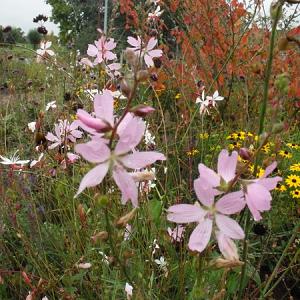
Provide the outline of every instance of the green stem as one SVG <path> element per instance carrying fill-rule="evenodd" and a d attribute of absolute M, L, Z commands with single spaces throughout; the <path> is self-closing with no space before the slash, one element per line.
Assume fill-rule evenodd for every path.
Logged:
<path fill-rule="evenodd" d="M 265 286 L 261 294 L 260 300 L 261 299 L 265 299 L 265 296 L 270 293 L 273 289 L 275 287 L 272 287 L 268 292 L 268 289 L 270 285 L 274 278 L 277 274 L 277 272 L 291 245 L 294 240 L 299 233 L 298 231 L 300 226 L 300 223 L 299 223 L 295 225 L 294 231 L 287 244 L 283 252 L 274 269 Z"/>
<path fill-rule="evenodd" d="M 279 20 L 282 3 L 281 2 L 281 6 L 277 8 L 276 15 L 273 21 L 271 36 L 270 42 L 269 55 L 266 68 L 265 75 L 264 86 L 263 99 L 261 107 L 259 123 L 259 127 L 258 134 L 260 136 L 264 129 L 264 125 L 265 121 L 267 104 L 268 100 L 268 94 L 270 81 L 272 69 L 272 63 L 274 55 L 275 40 L 276 34 L 277 25 Z M 243 247 L 243 258 L 244 264 L 242 268 L 241 278 L 240 283 L 238 296 L 237 300 L 242 300 L 242 295 L 244 288 L 244 284 L 245 280 L 247 263 L 248 249 L 248 242 L 247 240 L 250 229 L 251 222 L 250 221 L 250 216 L 249 211 L 246 218 L 245 233 L 245 237 Z M 257 154 L 254 169 L 254 173 L 255 175 L 258 163 L 258 152 Z"/>

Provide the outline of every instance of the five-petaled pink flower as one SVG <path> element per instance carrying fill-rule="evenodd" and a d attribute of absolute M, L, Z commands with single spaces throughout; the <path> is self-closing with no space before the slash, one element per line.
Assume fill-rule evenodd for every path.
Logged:
<path fill-rule="evenodd" d="M 198 202 L 194 205 L 188 204 L 180 204 L 169 207 L 168 211 L 167 220 L 180 224 L 186 223 L 197 222 L 198 224 L 190 236 L 188 247 L 193 251 L 201 252 L 205 249 L 209 242 L 214 227 L 215 236 L 218 242 L 219 248 L 222 253 L 225 257 L 236 257 L 234 244 L 231 239 L 244 239 L 244 234 L 243 230 L 237 222 L 229 217 L 227 216 L 239 212 L 244 208 L 245 202 L 242 197 L 242 191 L 227 194 L 219 199 L 216 203 L 210 196 L 208 192 L 207 195 L 202 194 L 202 198 L 198 198 L 203 206 L 200 206 Z M 197 197 L 201 192 L 199 189 L 199 185 L 194 182 L 194 187 Z"/>
<path fill-rule="evenodd" d="M 53 133 L 49 132 L 47 133 L 46 138 L 49 141 L 53 143 L 49 146 L 49 149 L 53 149 L 57 147 L 57 146 L 64 145 L 66 141 L 70 141 L 75 144 L 76 140 L 76 139 L 81 138 L 83 133 L 79 130 L 77 129 L 79 125 L 78 121 L 75 121 L 70 124 L 68 120 L 59 120 L 59 123 L 55 124 L 55 130 L 54 128 L 55 136 Z"/>
<path fill-rule="evenodd" d="M 253 180 L 249 180 L 248 183 L 244 189 L 245 191 L 245 199 L 248 207 L 250 211 L 253 216 L 255 221 L 258 221 L 262 219 L 260 212 L 267 211 L 271 209 L 271 203 L 272 197 L 270 193 L 271 190 L 275 189 L 278 182 L 282 180 L 282 178 L 278 176 L 271 178 L 267 178 L 274 170 L 277 166 L 277 162 L 273 162 L 271 165 L 266 168 L 264 174 L 260 178 Z"/>
<path fill-rule="evenodd" d="M 143 57 L 145 62 L 148 67 L 150 67 L 154 66 L 154 62 L 152 58 L 161 57 L 163 53 L 161 49 L 153 49 L 156 45 L 158 40 L 153 37 L 150 38 L 146 46 L 144 44 L 139 36 L 138 35 L 137 39 L 133 37 L 129 37 L 127 38 L 127 42 L 133 47 L 129 49 L 133 50 L 138 56 Z"/>
<path fill-rule="evenodd" d="M 83 178 L 81 182 L 77 193 L 75 197 L 79 195 L 86 187 L 92 187 L 100 184 L 109 170 L 112 170 L 112 177 L 121 191 L 122 195 L 121 203 L 125 204 L 130 199 L 134 207 L 138 206 L 138 189 L 136 184 L 130 173 L 127 172 L 127 169 L 142 169 L 158 160 L 165 160 L 165 156 L 158 152 L 152 151 L 144 152 L 134 151 L 134 149 L 140 142 L 143 136 L 145 129 L 145 123 L 139 118 L 135 117 L 131 117 L 129 121 L 122 126 L 122 121 L 118 129 L 118 133 L 119 139 L 114 149 L 111 151 L 107 144 L 107 140 L 98 135 L 93 136 L 92 140 L 84 144 L 79 144 L 75 146 L 75 151 L 83 156 L 87 161 L 99 164 L 89 171 Z"/>
<path fill-rule="evenodd" d="M 87 52 L 88 55 L 92 57 L 96 57 L 93 64 L 96 65 L 101 63 L 106 60 L 108 60 L 107 61 L 116 59 L 118 57 L 110 50 L 113 50 L 116 46 L 116 44 L 112 38 L 108 39 L 104 36 L 103 36 L 95 42 L 94 41 L 95 45 L 89 44 Z"/>

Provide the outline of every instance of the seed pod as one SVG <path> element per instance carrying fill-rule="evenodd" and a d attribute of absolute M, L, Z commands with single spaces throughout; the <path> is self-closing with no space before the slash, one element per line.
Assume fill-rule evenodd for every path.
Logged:
<path fill-rule="evenodd" d="M 136 213 L 137 209 L 138 208 L 134 208 L 134 209 L 130 211 L 130 212 L 123 216 L 118 220 L 117 219 L 116 225 L 119 227 L 125 227 L 126 225 L 127 224 L 133 219 Z"/>

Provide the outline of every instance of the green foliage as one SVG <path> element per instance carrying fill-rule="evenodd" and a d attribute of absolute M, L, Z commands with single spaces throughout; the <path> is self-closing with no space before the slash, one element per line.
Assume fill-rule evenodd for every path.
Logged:
<path fill-rule="evenodd" d="M 27 37 L 27 39 L 33 47 L 35 50 L 37 47 L 37 45 L 39 45 L 42 39 L 42 35 L 39 33 L 38 33 L 36 29 L 32 29 L 28 32 Z"/>

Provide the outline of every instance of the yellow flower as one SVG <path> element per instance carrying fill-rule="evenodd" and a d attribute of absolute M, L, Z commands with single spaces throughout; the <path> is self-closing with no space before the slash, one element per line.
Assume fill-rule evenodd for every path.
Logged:
<path fill-rule="evenodd" d="M 202 133 L 199 135 L 200 139 L 208 139 L 209 135 L 208 133 Z"/>
<path fill-rule="evenodd" d="M 253 137 L 253 133 L 249 132 L 247 132 L 247 136 L 249 137 Z"/>
<path fill-rule="evenodd" d="M 256 177 L 260 177 L 264 174 L 265 170 L 259 166 L 257 166 L 257 168 Z M 254 166 L 252 163 L 248 168 L 251 173 L 255 172 L 254 171 Z"/>
<path fill-rule="evenodd" d="M 285 180 L 286 184 L 290 187 L 294 187 L 296 188 L 300 186 L 300 176 L 294 175 L 296 174 L 292 174 L 288 176 Z"/>
<path fill-rule="evenodd" d="M 277 184 L 275 189 L 280 192 L 283 192 L 287 190 L 286 186 L 282 184 L 278 183 Z"/>
<path fill-rule="evenodd" d="M 242 131 L 238 132 L 237 135 L 238 139 L 243 140 L 245 140 L 246 136 L 246 132 Z"/>
<path fill-rule="evenodd" d="M 234 133 L 230 134 L 227 138 L 227 139 L 232 140 L 237 140 L 238 138 L 238 134 L 237 133 Z"/>
<path fill-rule="evenodd" d="M 291 148 L 294 149 L 299 149 L 300 147 L 300 146 L 294 143 L 287 143 L 286 145 Z"/>
<path fill-rule="evenodd" d="M 270 143 L 265 144 L 262 148 L 262 151 L 265 153 L 269 153 L 270 151 Z"/>
<path fill-rule="evenodd" d="M 292 164 L 294 165 L 290 166 L 290 170 L 293 171 L 300 171 L 300 163 L 295 163 L 297 164 Z"/>
<path fill-rule="evenodd" d="M 77 119 L 77 115 L 70 115 L 70 116 L 72 120 L 76 120 Z"/>
<path fill-rule="evenodd" d="M 300 190 L 297 189 L 292 191 L 291 190 L 290 194 L 292 197 L 292 198 L 296 199 L 300 199 Z"/>
<path fill-rule="evenodd" d="M 283 157 L 284 158 L 292 158 L 292 154 L 285 150 L 284 152 L 284 150 L 280 150 L 279 153 L 279 155 Z"/>
<path fill-rule="evenodd" d="M 177 100 L 181 98 L 181 94 L 179 93 L 177 93 L 175 97 L 176 101 Z"/>
<path fill-rule="evenodd" d="M 230 146 L 228 146 L 230 150 L 235 150 L 233 149 L 240 148 L 241 147 L 241 143 L 235 141 L 230 144 L 228 145 Z"/>
<path fill-rule="evenodd" d="M 192 149 L 192 150 L 187 152 L 187 154 L 186 152 L 187 156 L 191 157 L 194 156 L 200 152 L 196 149 Z"/>

